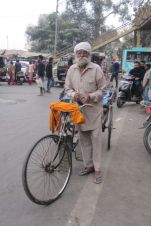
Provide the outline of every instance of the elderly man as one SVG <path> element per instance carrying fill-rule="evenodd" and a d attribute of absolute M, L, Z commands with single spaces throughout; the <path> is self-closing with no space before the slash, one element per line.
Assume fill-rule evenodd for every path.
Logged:
<path fill-rule="evenodd" d="M 74 51 L 76 60 L 76 64 L 72 65 L 69 69 L 67 75 L 65 83 L 65 91 L 67 95 L 71 97 L 77 102 L 84 104 L 89 104 L 92 106 L 85 106 L 83 109 L 86 121 L 85 124 L 78 126 L 80 142 L 84 164 L 84 167 L 79 174 L 81 176 L 86 175 L 95 171 L 94 183 L 101 183 L 102 176 L 101 169 L 101 152 L 102 140 L 101 142 L 102 135 L 101 114 L 102 110 L 102 106 L 101 102 L 102 98 L 102 91 L 105 86 L 105 79 L 103 73 L 101 69 L 97 64 L 90 62 L 91 47 L 88 42 L 81 42 L 75 46 Z"/>

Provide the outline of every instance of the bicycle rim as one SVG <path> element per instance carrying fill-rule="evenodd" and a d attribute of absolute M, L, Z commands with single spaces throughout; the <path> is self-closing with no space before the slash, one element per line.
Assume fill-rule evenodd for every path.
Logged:
<path fill-rule="evenodd" d="M 111 106 L 109 113 L 109 117 L 108 130 L 108 147 L 107 145 L 108 150 L 110 150 L 111 144 L 111 135 L 113 127 L 113 109 Z"/>
<path fill-rule="evenodd" d="M 68 146 L 63 143 L 60 143 L 60 137 L 56 135 L 48 135 L 38 140 L 28 154 L 24 162 L 22 173 L 22 180 L 24 189 L 29 199 L 35 203 L 42 205 L 48 205 L 55 201 L 63 192 L 70 178 L 72 165 L 71 160 L 71 154 L 68 149 Z"/>
<path fill-rule="evenodd" d="M 151 125 L 149 125 L 146 129 L 144 133 L 143 139 L 144 145 L 148 153 L 151 154 Z"/>

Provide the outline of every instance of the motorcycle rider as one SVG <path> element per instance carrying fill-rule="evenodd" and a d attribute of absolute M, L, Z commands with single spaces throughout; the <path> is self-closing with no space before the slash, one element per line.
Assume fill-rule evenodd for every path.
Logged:
<path fill-rule="evenodd" d="M 133 79 L 132 92 L 132 96 L 135 95 L 137 99 L 141 99 L 142 91 L 142 83 L 141 83 L 143 79 L 144 75 L 144 74 L 140 67 L 140 62 L 136 61 L 134 63 L 134 68 L 130 70 L 129 74 L 132 78 Z"/>

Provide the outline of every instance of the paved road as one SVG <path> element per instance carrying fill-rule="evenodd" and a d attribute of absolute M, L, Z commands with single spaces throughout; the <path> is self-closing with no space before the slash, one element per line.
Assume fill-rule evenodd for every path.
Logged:
<path fill-rule="evenodd" d="M 103 142 L 102 167 L 104 175 L 104 179 L 102 184 L 98 185 L 93 185 L 93 174 L 82 178 L 77 175 L 82 163 L 74 161 L 73 168 L 73 174 L 67 188 L 60 199 L 48 207 L 39 206 L 28 200 L 23 190 L 21 179 L 21 173 L 23 161 L 27 152 L 34 142 L 42 136 L 49 133 L 48 123 L 49 111 L 49 103 L 57 99 L 61 88 L 53 88 L 52 93 L 47 94 L 43 97 L 37 96 L 39 90 L 35 86 L 29 87 L 28 85 L 20 86 L 8 86 L 3 83 L 0 87 L 0 150 L 1 154 L 0 161 L 0 226 L 83 226 L 151 226 L 151 220 L 151 156 L 146 152 L 142 142 L 143 130 L 138 129 L 142 124 L 145 117 L 144 109 L 138 105 L 132 104 L 127 104 L 121 109 L 114 108 L 114 127 L 116 127 L 113 133 L 112 142 L 112 149 L 108 152 L 106 149 L 106 134 L 103 134 Z"/>

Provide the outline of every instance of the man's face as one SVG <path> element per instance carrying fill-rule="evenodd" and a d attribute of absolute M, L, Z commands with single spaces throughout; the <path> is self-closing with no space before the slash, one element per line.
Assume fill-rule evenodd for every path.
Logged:
<path fill-rule="evenodd" d="M 87 51 L 83 50 L 78 50 L 76 53 L 76 61 L 79 67 L 82 67 L 87 65 L 90 61 L 89 57 L 89 53 Z"/>
<path fill-rule="evenodd" d="M 77 58 L 86 57 L 90 56 L 89 55 L 89 53 L 87 51 L 83 50 L 78 50 L 76 53 Z"/>
<path fill-rule="evenodd" d="M 134 66 L 135 68 L 139 68 L 140 64 L 139 66 L 139 63 L 135 63 Z"/>
<path fill-rule="evenodd" d="M 140 67 L 144 67 L 146 65 L 142 62 L 140 62 Z"/>

